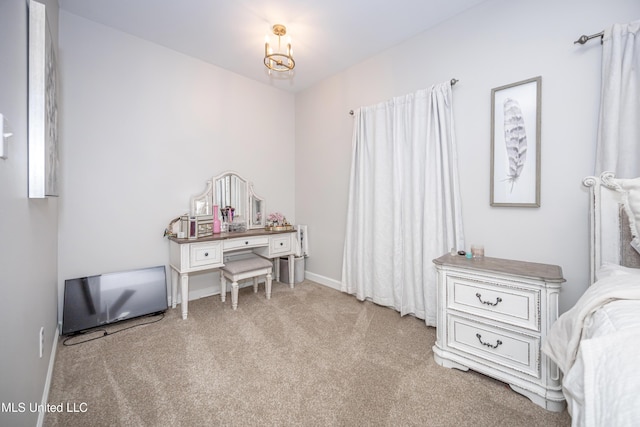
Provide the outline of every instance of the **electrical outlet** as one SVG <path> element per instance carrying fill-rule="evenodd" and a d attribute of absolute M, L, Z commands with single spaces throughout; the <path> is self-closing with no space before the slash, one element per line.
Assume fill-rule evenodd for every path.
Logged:
<path fill-rule="evenodd" d="M 44 327 L 42 327 L 40 328 L 39 337 L 39 357 L 41 358 L 43 357 L 44 339 Z"/>

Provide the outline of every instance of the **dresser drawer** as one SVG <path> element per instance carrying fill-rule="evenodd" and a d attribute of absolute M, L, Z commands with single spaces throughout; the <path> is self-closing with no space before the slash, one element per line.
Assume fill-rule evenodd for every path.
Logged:
<path fill-rule="evenodd" d="M 218 264 L 222 266 L 222 246 L 220 242 L 208 242 L 206 243 L 196 243 L 190 244 L 190 268 L 205 266 L 214 267 Z"/>
<path fill-rule="evenodd" d="M 268 246 L 269 242 L 269 238 L 266 236 L 253 236 L 255 237 L 236 238 L 225 240 L 223 242 L 224 250 L 232 250 L 244 248 L 251 248 L 255 247 Z"/>
<path fill-rule="evenodd" d="M 513 283 L 503 283 L 498 280 L 489 281 L 467 278 L 463 276 L 449 275 L 447 279 L 447 304 L 448 308 L 517 326 L 529 329 L 533 331 L 540 331 L 540 291 L 536 289 L 521 288 Z"/>
<path fill-rule="evenodd" d="M 481 361 L 485 360 L 500 365 L 500 369 L 507 368 L 539 379 L 541 375 L 539 358 L 540 341 L 539 337 L 521 334 L 472 320 L 449 315 L 447 319 L 449 331 L 448 340 L 448 345 L 467 354 L 472 358 Z"/>
<path fill-rule="evenodd" d="M 270 240 L 270 254 L 273 255 L 282 254 L 286 254 L 291 252 L 291 234 L 286 234 L 282 236 L 272 236 Z"/>

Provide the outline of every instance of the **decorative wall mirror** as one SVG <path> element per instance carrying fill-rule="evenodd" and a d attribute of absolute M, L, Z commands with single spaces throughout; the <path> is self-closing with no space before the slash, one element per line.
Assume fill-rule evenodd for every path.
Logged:
<path fill-rule="evenodd" d="M 235 223 L 244 223 L 248 229 L 263 228 L 265 224 L 265 201 L 255 194 L 251 183 L 235 172 L 227 171 L 209 180 L 204 192 L 191 198 L 191 215 L 214 215 L 213 207 L 218 205 L 220 220 Z"/>

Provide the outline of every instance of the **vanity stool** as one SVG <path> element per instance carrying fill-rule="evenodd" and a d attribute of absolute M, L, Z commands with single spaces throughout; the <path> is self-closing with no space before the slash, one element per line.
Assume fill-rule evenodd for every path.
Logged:
<path fill-rule="evenodd" d="M 265 290 L 267 299 L 271 298 L 272 276 L 272 270 L 273 266 L 271 261 L 257 255 L 252 255 L 251 257 L 230 261 L 225 264 L 221 269 L 221 301 L 224 302 L 226 298 L 226 280 L 228 279 L 232 282 L 231 295 L 232 306 L 233 310 L 237 310 L 238 300 L 238 281 L 250 278 L 254 278 L 254 292 L 258 292 L 258 278 L 261 276 L 266 276 L 266 281 Z"/>

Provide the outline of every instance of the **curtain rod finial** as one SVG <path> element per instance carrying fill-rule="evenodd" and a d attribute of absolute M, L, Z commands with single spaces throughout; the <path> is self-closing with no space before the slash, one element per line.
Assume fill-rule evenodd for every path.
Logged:
<path fill-rule="evenodd" d="M 603 44 L 604 30 L 600 32 L 592 35 L 586 36 L 588 35 L 583 35 L 579 37 L 575 42 L 574 40 L 574 44 L 581 44 L 583 45 L 588 41 L 594 38 L 599 37 L 601 38 L 601 44 Z"/>
<path fill-rule="evenodd" d="M 588 36 L 584 35 L 582 35 L 582 36 L 577 39 L 579 40 L 574 41 L 574 44 L 584 44 L 589 40 Z"/>

